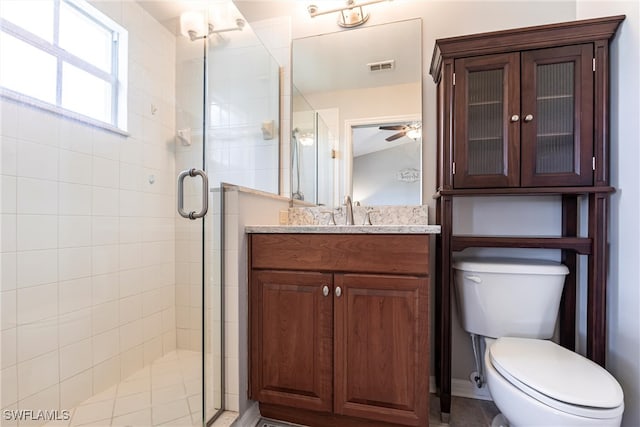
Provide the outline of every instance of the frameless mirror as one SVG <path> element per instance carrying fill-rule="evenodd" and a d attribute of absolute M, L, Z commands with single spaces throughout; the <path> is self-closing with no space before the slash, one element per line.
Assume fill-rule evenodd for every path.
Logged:
<path fill-rule="evenodd" d="M 421 203 L 422 147 L 422 51 L 421 19 L 403 21 L 297 39 L 292 43 L 292 133 L 291 144 L 292 198 L 330 206 L 339 206 L 346 195 L 352 195 L 354 201 L 369 205 L 408 205 Z"/>

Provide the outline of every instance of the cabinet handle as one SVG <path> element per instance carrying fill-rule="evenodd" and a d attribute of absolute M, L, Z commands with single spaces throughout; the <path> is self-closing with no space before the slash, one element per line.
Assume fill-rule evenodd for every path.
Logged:
<path fill-rule="evenodd" d="M 529 114 L 524 117 L 524 122 L 531 122 L 533 119 L 534 118 L 532 114 Z"/>
<path fill-rule="evenodd" d="M 512 115 L 511 118 L 511 122 L 515 122 L 519 121 L 519 115 Z"/>
<path fill-rule="evenodd" d="M 329 295 L 329 287 L 326 285 L 324 285 L 322 289 L 323 296 L 326 297 Z"/>
<path fill-rule="evenodd" d="M 341 288 L 338 286 L 337 288 L 336 286 L 335 293 L 336 297 L 340 298 L 339 297 L 341 296 L 342 292 Z"/>

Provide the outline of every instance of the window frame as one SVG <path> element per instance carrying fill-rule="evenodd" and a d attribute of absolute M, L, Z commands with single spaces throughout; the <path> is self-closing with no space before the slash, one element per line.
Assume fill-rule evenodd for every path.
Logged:
<path fill-rule="evenodd" d="M 127 65 L 128 31 L 108 17 L 95 7 L 83 0 L 53 0 L 53 42 L 51 43 L 23 28 L 5 19 L 0 16 L 0 31 L 55 57 L 57 63 L 56 72 L 56 100 L 55 104 L 0 86 L 0 93 L 2 97 L 65 116 L 78 121 L 127 136 Z M 111 67 L 109 72 L 105 71 L 80 57 L 67 51 L 59 46 L 60 18 L 61 3 L 65 3 L 101 28 L 111 33 Z M 62 86 L 63 74 L 62 69 L 65 62 L 109 84 L 111 88 L 111 123 L 62 107 L 62 94 L 64 90 Z"/>

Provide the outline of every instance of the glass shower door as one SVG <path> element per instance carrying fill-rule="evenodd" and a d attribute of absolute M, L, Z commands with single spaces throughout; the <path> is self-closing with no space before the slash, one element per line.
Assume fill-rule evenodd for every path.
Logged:
<path fill-rule="evenodd" d="M 176 121 L 177 132 L 176 157 L 177 185 L 176 254 L 176 303 L 177 347 L 194 355 L 198 365 L 193 368 L 194 376 L 191 383 L 186 383 L 188 395 L 197 389 L 197 394 L 191 396 L 189 404 L 198 407 L 201 412 L 200 425 L 207 425 L 223 411 L 222 338 L 222 299 L 220 241 L 221 237 L 218 193 L 213 190 L 208 178 L 206 118 L 208 38 L 192 39 L 178 38 L 176 53 L 177 108 Z"/>

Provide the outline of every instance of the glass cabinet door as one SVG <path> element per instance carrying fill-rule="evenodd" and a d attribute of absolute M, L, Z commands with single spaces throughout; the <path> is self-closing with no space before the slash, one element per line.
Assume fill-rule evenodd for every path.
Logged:
<path fill-rule="evenodd" d="M 590 44 L 550 49 L 527 51 L 522 54 L 522 65 L 521 92 L 522 102 L 521 147 L 522 151 L 521 168 L 521 186 L 552 186 L 591 185 L 593 180 L 592 175 L 593 138 L 592 131 L 593 93 L 592 48 Z"/>
<path fill-rule="evenodd" d="M 455 110 L 454 184 L 455 188 L 507 187 L 519 185 L 519 161 L 520 157 L 519 140 L 519 53 L 459 59 L 455 61 Z"/>

